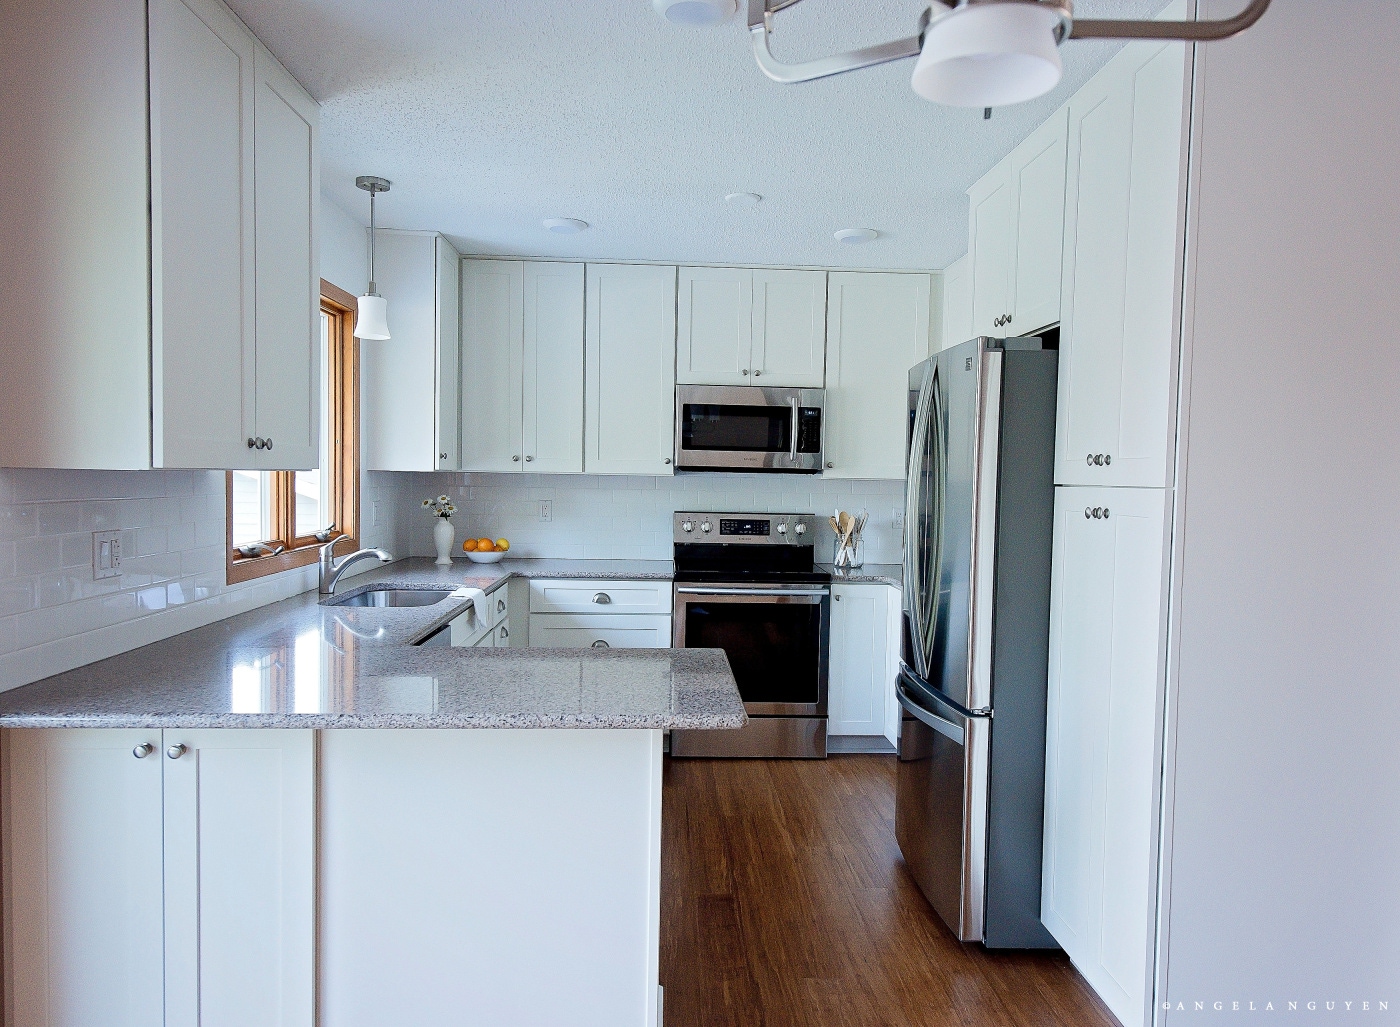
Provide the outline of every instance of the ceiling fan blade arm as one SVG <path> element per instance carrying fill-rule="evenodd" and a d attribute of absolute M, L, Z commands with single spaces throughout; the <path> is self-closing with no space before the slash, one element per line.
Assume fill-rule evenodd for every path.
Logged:
<path fill-rule="evenodd" d="M 917 35 L 840 54 L 794 64 L 781 63 L 772 53 L 769 44 L 772 13 L 795 4 L 800 0 L 749 0 L 749 27 L 756 61 L 761 71 L 770 79 L 781 84 L 796 84 L 918 56 L 922 47 L 924 31 L 929 23 L 930 13 L 926 12 L 921 19 Z M 940 0 L 936 0 L 941 8 L 945 6 Z"/>
<path fill-rule="evenodd" d="M 1175 21 L 1086 19 L 1073 21 L 1069 35 L 1072 39 L 1099 38 L 1178 40 L 1197 42 L 1222 40 L 1243 32 L 1257 22 L 1269 7 L 1271 0 L 1250 0 L 1249 4 L 1238 15 L 1227 19 L 1193 22 Z"/>

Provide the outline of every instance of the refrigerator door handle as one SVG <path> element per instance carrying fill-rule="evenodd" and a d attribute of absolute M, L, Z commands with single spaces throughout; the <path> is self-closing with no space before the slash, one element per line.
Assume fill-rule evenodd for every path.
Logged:
<path fill-rule="evenodd" d="M 962 726 L 941 717 L 921 706 L 901 681 L 897 686 L 897 698 L 902 708 L 922 723 L 960 745 L 964 745 L 966 741 L 966 732 Z"/>

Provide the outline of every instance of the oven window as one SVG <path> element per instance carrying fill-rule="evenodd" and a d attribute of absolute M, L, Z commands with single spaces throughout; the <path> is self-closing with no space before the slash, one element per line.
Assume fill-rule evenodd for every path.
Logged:
<path fill-rule="evenodd" d="M 820 606 L 803 604 L 690 602 L 686 607 L 685 640 L 686 648 L 720 648 L 726 652 L 744 702 L 813 704 L 819 701 Z"/>
<path fill-rule="evenodd" d="M 789 451 L 792 414 L 789 407 L 775 407 L 687 403 L 682 405 L 682 450 L 771 453 Z"/>

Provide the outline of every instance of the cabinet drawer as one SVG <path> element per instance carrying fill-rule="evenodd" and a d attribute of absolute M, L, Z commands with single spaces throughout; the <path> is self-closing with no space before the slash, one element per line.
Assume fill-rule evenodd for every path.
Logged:
<path fill-rule="evenodd" d="M 532 614 L 530 618 L 529 645 L 536 648 L 670 648 L 671 621 L 669 616 L 643 615 L 606 615 Z"/>
<path fill-rule="evenodd" d="M 496 589 L 487 594 L 487 601 L 489 605 L 488 614 L 488 622 L 494 627 L 504 624 L 509 618 L 509 602 L 508 589 L 503 581 Z"/>
<path fill-rule="evenodd" d="M 467 647 L 474 646 L 485 636 L 489 641 L 492 625 L 477 618 L 473 605 L 469 607 L 450 622 L 451 646 L 456 647 Z"/>
<path fill-rule="evenodd" d="M 671 585 L 669 581 L 563 580 L 531 580 L 530 585 L 530 609 L 531 613 L 656 614 L 669 615 L 672 603 Z"/>

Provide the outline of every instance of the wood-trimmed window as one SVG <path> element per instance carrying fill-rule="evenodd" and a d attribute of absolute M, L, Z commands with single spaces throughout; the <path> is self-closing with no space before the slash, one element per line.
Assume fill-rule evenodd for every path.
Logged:
<path fill-rule="evenodd" d="M 359 374 L 357 341 L 353 335 L 355 297 L 322 279 L 321 337 L 324 384 L 322 396 L 322 439 L 320 469 L 315 471 L 227 471 L 227 582 L 231 584 L 314 563 L 328 531 L 349 536 L 343 547 L 348 551 L 359 546 Z"/>

